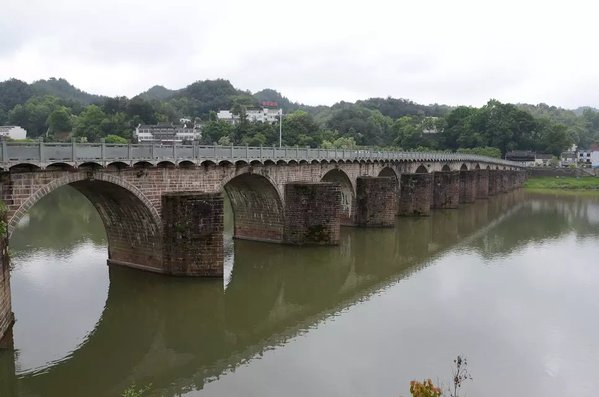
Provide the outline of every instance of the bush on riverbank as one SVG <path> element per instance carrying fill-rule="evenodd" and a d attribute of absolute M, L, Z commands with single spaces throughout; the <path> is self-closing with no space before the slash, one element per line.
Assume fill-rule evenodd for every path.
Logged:
<path fill-rule="evenodd" d="M 581 190 L 599 190 L 599 178 L 597 177 L 587 176 L 589 177 L 537 177 L 528 179 L 525 184 L 525 187 L 531 189 L 558 189 Z"/>

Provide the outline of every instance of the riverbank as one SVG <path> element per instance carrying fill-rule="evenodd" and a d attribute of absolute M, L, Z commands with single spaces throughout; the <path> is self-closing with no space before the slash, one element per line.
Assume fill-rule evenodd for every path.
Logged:
<path fill-rule="evenodd" d="M 534 177 L 530 178 L 525 182 L 524 187 L 528 189 L 545 189 L 580 190 L 594 190 L 599 191 L 599 177 L 586 176 L 588 177 Z"/>

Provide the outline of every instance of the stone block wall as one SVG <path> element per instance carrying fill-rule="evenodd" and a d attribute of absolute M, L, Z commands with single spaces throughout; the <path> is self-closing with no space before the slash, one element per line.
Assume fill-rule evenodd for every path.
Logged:
<path fill-rule="evenodd" d="M 285 217 L 284 242 L 289 244 L 306 245 L 339 245 L 340 228 L 341 198 L 340 186 L 336 183 L 324 182 L 298 182 L 285 184 Z"/>
<path fill-rule="evenodd" d="M 364 227 L 392 227 L 395 223 L 395 216 L 397 212 L 397 179 L 394 177 L 357 177 L 356 212 L 356 225 Z"/>
<path fill-rule="evenodd" d="M 498 194 L 499 180 L 499 171 L 497 170 L 489 170 L 488 185 L 488 196 L 493 196 L 497 194 Z"/>
<path fill-rule="evenodd" d="M 433 193 L 433 200 L 431 208 L 440 209 L 454 209 L 459 207 L 460 189 L 460 171 L 449 171 L 445 172 L 434 172 Z"/>
<path fill-rule="evenodd" d="M 433 174 L 401 174 L 400 194 L 398 214 L 402 216 L 429 216 L 432 202 L 433 182 Z"/>
<path fill-rule="evenodd" d="M 485 169 L 476 170 L 477 178 L 476 176 L 477 181 L 476 182 L 477 186 L 476 197 L 478 199 L 487 199 L 489 194 L 489 170 Z"/>
<path fill-rule="evenodd" d="M 163 217 L 163 268 L 166 273 L 176 275 L 222 277 L 223 273 L 224 254 L 223 235 L 223 196 L 219 193 L 191 193 L 179 192 L 165 194 L 162 199 Z"/>
<path fill-rule="evenodd" d="M 159 272 L 163 272 L 162 261 L 162 231 L 159 222 L 155 217 L 150 208 L 141 201 L 130 191 L 120 186 L 102 181 L 83 180 L 71 183 L 71 185 L 89 199 L 99 213 L 106 231 L 108 246 L 108 259 L 109 263 Z"/>
<path fill-rule="evenodd" d="M 472 203 L 476 200 L 477 186 L 477 171 L 460 171 L 460 188 L 459 203 Z"/>
<path fill-rule="evenodd" d="M 263 176 L 252 174 L 245 174 L 232 179 L 224 188 L 230 200 L 233 209 L 234 223 L 234 238 L 259 241 L 276 242 L 280 243 L 283 239 L 284 211 L 282 203 L 277 191 Z"/>

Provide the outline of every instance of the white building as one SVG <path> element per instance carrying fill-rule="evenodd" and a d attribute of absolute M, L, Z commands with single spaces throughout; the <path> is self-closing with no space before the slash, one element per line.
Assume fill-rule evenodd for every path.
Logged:
<path fill-rule="evenodd" d="M 599 168 L 599 146 L 596 146 L 594 145 L 591 150 L 591 154 L 590 159 L 592 168 Z"/>
<path fill-rule="evenodd" d="M 535 163 L 534 161 L 535 166 L 548 166 L 550 165 L 550 161 L 554 158 L 554 156 L 550 154 L 535 154 Z"/>
<path fill-rule="evenodd" d="M 19 126 L 0 126 L 0 137 L 3 139 L 9 138 L 12 139 L 26 139 L 26 130 Z"/>
<path fill-rule="evenodd" d="M 592 151 L 590 150 L 582 149 L 578 151 L 578 163 L 581 164 L 590 164 L 591 162 L 591 155 Z"/>
<path fill-rule="evenodd" d="M 279 118 L 282 113 L 282 109 L 263 108 L 256 110 L 246 110 L 247 121 L 255 121 L 273 123 L 278 122 Z M 217 119 L 228 122 L 232 124 L 236 124 L 240 120 L 240 116 L 234 114 L 229 110 L 221 110 L 217 112 Z"/>
<path fill-rule="evenodd" d="M 170 123 L 159 123 L 156 125 L 138 125 L 134 133 L 134 136 L 139 143 L 161 143 L 165 144 L 180 143 L 188 143 L 199 140 L 201 137 L 201 129 L 198 124 L 191 128 L 184 125 L 178 125 Z"/>

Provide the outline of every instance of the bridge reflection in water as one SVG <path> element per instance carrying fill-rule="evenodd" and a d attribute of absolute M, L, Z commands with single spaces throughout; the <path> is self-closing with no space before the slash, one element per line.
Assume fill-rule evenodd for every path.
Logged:
<path fill-rule="evenodd" d="M 454 210 L 434 211 L 430 218 L 400 218 L 394 229 L 344 229 L 338 250 L 327 247 L 296 248 L 238 240 L 232 246 L 234 265 L 226 287 L 221 280 L 170 278 L 119 267 L 109 267 L 110 283 L 105 307 L 100 319 L 83 344 L 65 359 L 42 370 L 16 376 L 14 372 L 14 356 L 6 351 L 0 352 L 0 396 L 33 395 L 54 396 L 75 395 L 98 396 L 117 395 L 130 384 L 151 384 L 157 395 L 174 395 L 203 387 L 206 383 L 266 350 L 280 345 L 323 320 L 408 276 L 431 263 L 434 258 L 457 246 L 478 251 L 484 258 L 507 253 L 532 241 L 562 234 L 571 230 L 574 221 L 578 229 L 596 235 L 596 228 L 589 227 L 586 204 L 559 203 L 544 196 L 531 196 L 524 192 L 516 191 Z M 559 215 L 550 219 L 543 215 L 547 210 Z M 521 225 L 520 220 L 525 213 L 528 221 Z"/>

